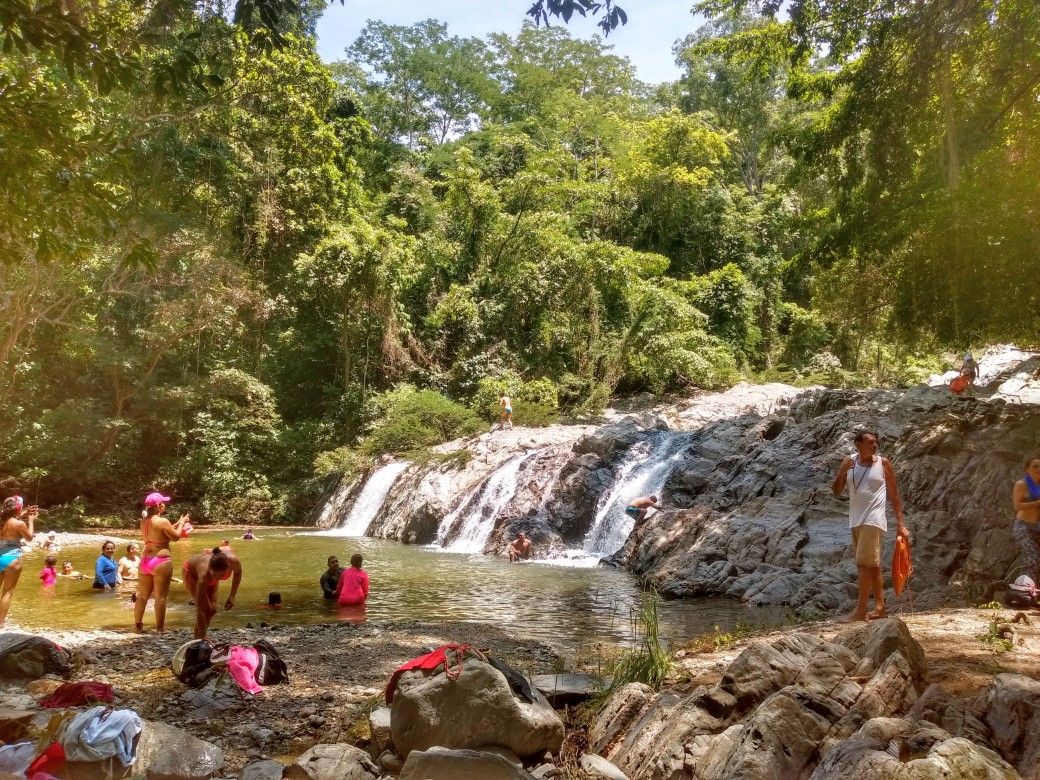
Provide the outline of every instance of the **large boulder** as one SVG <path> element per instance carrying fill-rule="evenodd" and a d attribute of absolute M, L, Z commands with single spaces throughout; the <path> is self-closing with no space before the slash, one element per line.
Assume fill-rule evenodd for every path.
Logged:
<path fill-rule="evenodd" d="M 37 679 L 49 674 L 56 674 L 67 678 L 70 673 L 70 656 L 68 652 L 51 641 L 43 637 L 16 633 L 0 633 L 0 678 L 21 680 L 28 679 Z"/>
<path fill-rule="evenodd" d="M 827 751 L 809 780 L 846 780 L 850 778 L 868 778 L 876 780 L 1017 780 L 1019 774 L 995 752 L 961 737 L 952 737 L 936 725 L 897 718 L 880 718 L 867 722 L 857 734 Z"/>
<path fill-rule="evenodd" d="M 450 749 L 434 747 L 424 751 L 417 750 L 410 752 L 400 772 L 398 780 L 533 780 L 532 775 L 519 766 L 497 753 L 465 749 Z"/>
<path fill-rule="evenodd" d="M 69 761 L 62 765 L 62 777 L 66 780 L 94 780 L 101 777 L 145 777 L 149 780 L 207 780 L 221 775 L 225 764 L 224 754 L 220 748 L 197 738 L 183 730 L 164 723 L 153 721 L 143 721 L 137 748 L 137 760 L 130 770 L 125 770 L 116 759 L 94 762 Z"/>
<path fill-rule="evenodd" d="M 536 689 L 534 703 L 527 703 L 514 695 L 504 675 L 489 664 L 473 658 L 464 661 L 461 674 L 454 680 L 442 672 L 418 670 L 406 672 L 400 677 L 391 708 L 391 730 L 394 744 L 401 755 L 435 746 L 458 748 L 503 747 L 522 757 L 559 752 L 564 736 L 564 725 L 545 698 Z"/>
<path fill-rule="evenodd" d="M 1018 674 L 1003 673 L 996 675 L 991 683 L 978 696 L 977 707 L 991 734 L 991 743 L 1003 757 L 1017 768 L 1025 780 L 1040 780 L 1040 681 Z"/>
<path fill-rule="evenodd" d="M 282 776 L 288 780 L 375 780 L 382 774 L 366 752 L 351 744 L 316 744 L 298 758 L 295 763 L 285 768 Z"/>

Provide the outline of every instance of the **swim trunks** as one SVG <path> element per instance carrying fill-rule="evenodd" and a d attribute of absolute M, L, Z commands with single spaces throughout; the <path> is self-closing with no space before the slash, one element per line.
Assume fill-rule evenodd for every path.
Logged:
<path fill-rule="evenodd" d="M 625 514 L 633 518 L 638 519 L 641 511 L 641 508 L 630 505 L 624 509 Z"/>
<path fill-rule="evenodd" d="M 506 407 L 505 409 L 505 413 L 508 414 L 512 414 L 512 410 L 511 407 Z"/>

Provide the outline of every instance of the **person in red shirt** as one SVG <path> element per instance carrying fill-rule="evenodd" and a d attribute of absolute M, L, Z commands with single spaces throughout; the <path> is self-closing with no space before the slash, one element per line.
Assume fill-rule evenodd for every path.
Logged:
<path fill-rule="evenodd" d="M 369 576 L 362 568 L 362 555 L 354 554 L 351 558 L 349 568 L 344 569 L 336 589 L 336 594 L 337 603 L 342 606 L 356 606 L 365 604 L 369 590 Z"/>

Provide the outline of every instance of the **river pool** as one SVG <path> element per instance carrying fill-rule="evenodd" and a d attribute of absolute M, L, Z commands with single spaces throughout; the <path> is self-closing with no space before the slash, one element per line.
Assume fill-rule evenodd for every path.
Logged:
<path fill-rule="evenodd" d="M 628 573 L 608 568 L 570 568 L 537 563 L 511 564 L 504 559 L 474 554 L 447 553 L 380 539 L 324 536 L 305 529 L 260 529 L 258 541 L 243 541 L 239 530 L 231 540 L 245 573 L 234 610 L 217 614 L 212 627 L 241 627 L 248 622 L 291 623 L 327 622 L 361 617 L 354 611 L 344 612 L 323 599 L 317 583 L 329 555 L 335 554 L 345 566 L 353 552 L 361 552 L 373 584 L 364 618 L 368 620 L 469 620 L 494 623 L 521 636 L 541 639 L 567 649 L 591 643 L 628 644 L 633 640 L 632 616 L 643 596 L 638 581 Z M 71 560 L 86 580 L 60 579 L 54 587 L 43 587 L 38 578 L 44 555 L 37 551 L 25 556 L 22 576 L 13 599 L 8 622 L 21 628 L 128 629 L 132 626 L 131 588 L 108 593 L 92 590 L 93 570 L 103 536 L 96 547 L 72 547 L 61 550 L 59 560 Z M 783 610 L 749 609 L 732 600 L 714 598 L 663 601 L 659 610 L 662 636 L 673 642 L 703 634 L 718 626 L 725 630 L 742 621 L 772 625 L 784 621 Z M 172 546 L 176 573 L 188 555 L 214 545 L 232 533 L 228 530 L 198 533 Z M 194 613 L 182 584 L 172 584 L 167 623 L 175 627 L 192 625 Z M 284 605 L 278 612 L 260 609 L 270 591 L 280 591 Z M 225 600 L 230 583 L 221 583 L 219 602 Z M 150 606 L 145 624 L 154 623 Z M 117 548 L 117 560 L 125 550 Z"/>

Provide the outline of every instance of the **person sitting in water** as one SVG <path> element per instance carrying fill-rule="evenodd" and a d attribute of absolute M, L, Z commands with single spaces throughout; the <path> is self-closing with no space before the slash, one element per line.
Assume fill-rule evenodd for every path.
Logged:
<path fill-rule="evenodd" d="M 49 531 L 41 544 L 41 548 L 45 551 L 55 553 L 61 549 L 57 542 L 56 537 L 56 532 L 52 530 Z"/>
<path fill-rule="evenodd" d="M 234 550 L 229 539 L 224 539 L 221 545 L 221 549 L 225 550 L 226 552 Z"/>
<path fill-rule="evenodd" d="M 627 515 L 633 518 L 638 522 L 642 521 L 648 515 L 648 510 L 652 508 L 656 509 L 659 505 L 659 501 L 658 497 L 654 495 L 635 498 L 624 510 Z"/>
<path fill-rule="evenodd" d="M 102 547 L 102 552 L 95 565 L 95 577 L 92 587 L 101 590 L 113 590 L 121 581 L 118 572 L 118 564 L 113 560 L 115 547 L 114 543 L 110 541 L 105 541 Z"/>
<path fill-rule="evenodd" d="M 138 548 L 134 542 L 127 545 L 127 554 L 118 560 L 119 575 L 123 581 L 136 581 L 138 578 L 138 574 L 140 563 L 140 557 L 137 552 Z"/>
<path fill-rule="evenodd" d="M 52 586 L 56 582 L 58 575 L 56 568 L 57 560 L 56 556 L 52 555 L 48 555 L 45 559 L 45 566 L 41 571 L 39 577 L 43 585 L 48 586 Z"/>
<path fill-rule="evenodd" d="M 350 561 L 351 566 L 343 571 L 339 579 L 335 593 L 337 603 L 341 606 L 356 606 L 365 604 L 369 590 L 369 576 L 362 568 L 363 560 L 361 554 L 353 554 Z"/>
<path fill-rule="evenodd" d="M 4 500 L 0 512 L 0 566 L 0 570 L 3 574 L 2 594 L 0 592 L 0 628 L 4 625 L 9 610 L 12 597 L 22 569 L 21 559 L 23 555 L 22 542 L 31 543 L 34 535 L 34 524 L 39 512 L 35 506 L 25 507 L 23 499 L 19 496 L 12 496 Z"/>
<path fill-rule="evenodd" d="M 280 592 L 270 592 L 268 598 L 268 602 L 264 605 L 260 605 L 259 609 L 266 610 L 280 610 L 282 607 L 282 600 Z"/>
<path fill-rule="evenodd" d="M 335 599 L 337 590 L 341 576 L 344 570 L 340 565 L 336 556 L 329 556 L 327 562 L 327 569 L 320 577 L 319 583 L 322 590 L 324 599 L 331 600 Z"/>
<path fill-rule="evenodd" d="M 253 532 L 253 528 L 248 528 L 242 538 L 244 540 L 256 540 L 258 539 Z"/>
<path fill-rule="evenodd" d="M 236 555 L 215 547 L 210 551 L 206 551 L 191 557 L 185 562 L 182 569 L 185 587 L 196 607 L 196 621 L 193 635 L 197 640 L 206 638 L 208 627 L 217 610 L 216 598 L 219 582 L 232 577 L 230 593 L 224 605 L 226 611 L 233 608 L 242 576 L 242 566 Z"/>
<path fill-rule="evenodd" d="M 531 542 L 523 532 L 518 532 L 516 539 L 510 545 L 508 552 L 509 562 L 516 562 L 530 558 L 532 549 Z"/>
<path fill-rule="evenodd" d="M 76 579 L 83 579 L 83 575 L 77 571 L 75 571 L 71 561 L 65 561 L 62 565 L 62 570 L 58 576 Z"/>

